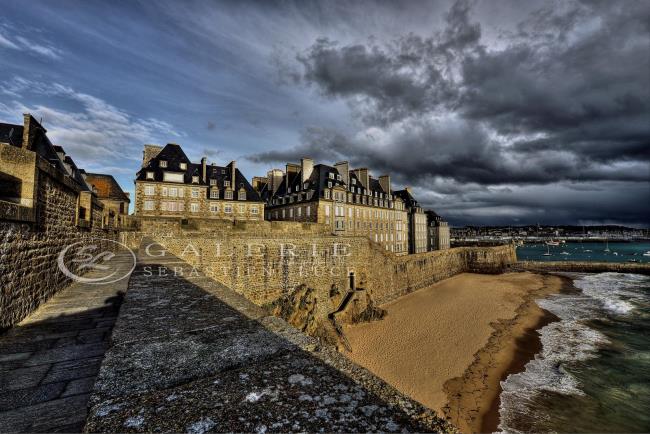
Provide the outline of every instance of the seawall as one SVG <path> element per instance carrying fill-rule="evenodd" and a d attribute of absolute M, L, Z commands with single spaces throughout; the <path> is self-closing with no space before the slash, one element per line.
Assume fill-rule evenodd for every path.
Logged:
<path fill-rule="evenodd" d="M 521 261 L 512 266 L 513 270 L 521 270 L 537 272 L 550 272 L 554 271 L 561 272 L 573 272 L 596 273 L 604 272 L 633 273 L 650 275 L 650 263 L 616 263 L 606 262 L 552 261 Z"/>

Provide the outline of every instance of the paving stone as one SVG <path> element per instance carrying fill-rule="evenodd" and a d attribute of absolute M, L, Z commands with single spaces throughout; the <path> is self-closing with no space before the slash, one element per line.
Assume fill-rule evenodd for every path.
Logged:
<path fill-rule="evenodd" d="M 0 425 L 2 432 L 9 432 L 26 431 L 33 432 L 38 431 L 45 432 L 54 427 L 61 426 L 85 420 L 86 416 L 86 406 L 89 398 L 89 394 L 83 394 L 57 399 L 30 406 L 8 411 L 0 412 Z"/>
<path fill-rule="evenodd" d="M 70 346 L 55 348 L 38 352 L 33 355 L 29 360 L 24 363 L 24 366 L 32 366 L 41 364 L 52 363 L 63 361 L 81 359 L 105 354 L 107 343 L 96 343 L 98 344 L 93 344 Z"/>
<path fill-rule="evenodd" d="M 93 390 L 93 386 L 95 382 L 95 376 L 87 377 L 70 381 L 67 385 L 61 396 L 64 397 L 66 396 L 77 395 L 91 392 Z"/>
<path fill-rule="evenodd" d="M 66 383 L 62 382 L 57 383 L 53 383 L 17 390 L 7 391 L 0 393 L 0 411 L 5 411 L 28 406 L 55 399 L 59 397 L 65 388 Z"/>
<path fill-rule="evenodd" d="M 102 357 L 92 357 L 84 359 L 60 362 L 51 366 L 46 376 L 41 382 L 46 383 L 72 380 L 91 376 L 95 376 L 99 371 L 102 359 Z"/>
<path fill-rule="evenodd" d="M 9 391 L 28 388 L 37 386 L 45 376 L 50 368 L 50 365 L 40 365 L 34 367 L 14 369 L 15 370 L 0 371 L 0 391 Z"/>

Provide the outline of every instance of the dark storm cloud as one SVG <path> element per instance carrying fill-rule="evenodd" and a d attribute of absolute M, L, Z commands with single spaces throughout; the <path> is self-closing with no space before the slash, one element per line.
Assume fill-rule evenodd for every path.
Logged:
<path fill-rule="evenodd" d="M 419 187 L 423 195 L 451 190 L 457 193 L 459 184 L 490 186 L 518 186 L 533 190 L 543 185 L 547 194 L 559 183 L 566 183 L 567 198 L 606 183 L 611 190 L 601 194 L 602 204 L 574 210 L 566 201 L 556 215 L 575 219 L 578 213 L 589 219 L 604 219 L 606 199 L 628 197 L 631 190 L 643 201 L 649 199 L 647 186 L 650 176 L 650 6 L 644 2 L 568 2 L 544 5 L 498 39 L 485 41 L 479 17 L 475 17 L 470 3 L 457 0 L 446 13 L 444 29 L 426 38 L 412 33 L 386 42 L 372 38 L 363 43 L 341 44 L 323 37 L 295 57 L 302 69 L 299 77 L 293 69 L 292 81 L 315 87 L 324 97 L 346 101 L 356 116 L 357 126 L 344 130 L 311 126 L 303 133 L 300 144 L 292 148 L 262 153 L 252 158 L 258 162 L 285 162 L 307 155 L 326 162 L 347 159 L 353 164 L 368 166 L 378 173 L 390 172 L 394 180 Z M 510 193 L 494 196 L 523 215 L 532 212 L 532 204 L 521 195 Z M 632 204 L 617 207 L 628 215 L 621 220 L 648 221 L 649 209 Z M 469 206 L 489 208 L 497 204 L 471 202 Z M 440 179 L 456 187 L 445 190 Z M 446 208 L 453 213 L 453 203 Z"/>

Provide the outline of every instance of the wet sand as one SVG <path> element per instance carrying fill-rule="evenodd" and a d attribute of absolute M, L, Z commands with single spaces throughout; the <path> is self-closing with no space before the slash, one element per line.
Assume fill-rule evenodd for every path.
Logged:
<path fill-rule="evenodd" d="M 535 299 L 561 290 L 566 281 L 556 276 L 527 273 L 494 275 L 462 274 L 409 294 L 382 306 L 389 313 L 383 320 L 344 327 L 353 351 L 345 354 L 414 399 L 444 415 L 463 432 L 479 432 L 494 431 L 498 424 L 498 396 L 500 392 L 500 381 L 513 372 L 519 372 L 540 348 L 539 337 L 535 331 L 556 318 L 533 303 Z"/>

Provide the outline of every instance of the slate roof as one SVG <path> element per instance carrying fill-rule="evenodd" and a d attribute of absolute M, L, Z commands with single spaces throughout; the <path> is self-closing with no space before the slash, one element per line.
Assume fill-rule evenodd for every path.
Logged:
<path fill-rule="evenodd" d="M 47 136 L 45 129 L 36 122 L 37 129 L 32 142 L 32 146 L 31 150 L 42 157 L 59 170 L 67 174 L 81 186 L 82 190 L 89 191 L 90 189 L 81 175 L 83 171 L 78 168 L 70 156 L 65 156 L 62 161 L 56 151 L 64 152 L 62 147 L 53 145 Z M 0 123 L 0 142 L 5 142 L 17 147 L 22 147 L 22 137 L 25 126 L 12 124 Z M 66 169 L 65 163 L 70 166 L 71 170 Z"/>
<path fill-rule="evenodd" d="M 130 202 L 129 198 L 122 189 L 119 184 L 112 175 L 105 174 L 87 173 L 86 178 L 87 183 L 96 188 L 97 196 L 101 199 L 112 199 Z"/>
<path fill-rule="evenodd" d="M 226 190 L 224 181 L 231 181 L 231 166 L 218 166 L 211 164 L 206 166 L 206 181 L 201 179 L 203 165 L 191 162 L 178 144 L 167 144 L 164 148 L 143 167 L 136 173 L 136 180 L 144 181 L 163 182 L 164 172 L 184 173 L 184 184 L 208 186 L 212 189 L 217 188 L 220 192 L 220 198 L 223 198 Z M 235 184 L 231 187 L 236 193 L 243 187 L 246 193 L 246 201 L 260 202 L 261 199 L 257 191 L 254 190 L 251 185 L 239 169 L 235 168 Z M 153 180 L 147 179 L 146 172 L 153 172 L 154 176 Z M 167 167 L 160 167 L 160 160 L 167 161 Z M 193 183 L 192 179 L 193 176 L 199 176 L 199 183 Z M 180 167 L 181 163 L 186 163 L 186 169 L 182 170 Z M 211 184 L 210 180 L 216 180 L 216 185 Z"/>
<path fill-rule="evenodd" d="M 397 190 L 393 192 L 393 193 L 404 201 L 404 203 L 407 208 L 411 208 L 418 207 L 419 205 L 417 201 L 411 194 L 408 190 L 404 189 L 402 190 Z"/>
<path fill-rule="evenodd" d="M 282 182 L 273 197 L 281 197 L 287 194 L 287 176 L 289 176 L 289 186 L 291 189 L 291 193 L 310 190 L 314 190 L 314 195 L 306 200 L 316 200 L 323 197 L 323 191 L 327 188 L 328 182 L 332 182 L 332 187 L 341 186 L 350 192 L 349 187 L 343 180 L 337 179 L 340 173 L 336 167 L 324 164 L 318 164 L 313 167 L 312 173 L 306 182 L 307 185 L 301 185 L 301 169 L 294 173 L 286 174 L 282 177 Z M 361 188 L 361 193 L 366 194 L 368 193 L 358 178 L 353 171 L 349 171 L 350 185 L 354 187 L 357 194 L 356 188 Z M 378 193 L 386 193 L 377 179 L 370 178 L 369 189 L 371 194 Z M 268 183 L 264 183 L 260 190 L 260 194 L 263 199 L 267 201 L 272 198 L 269 189 Z M 328 175 L 333 173 L 333 179 Z"/>

